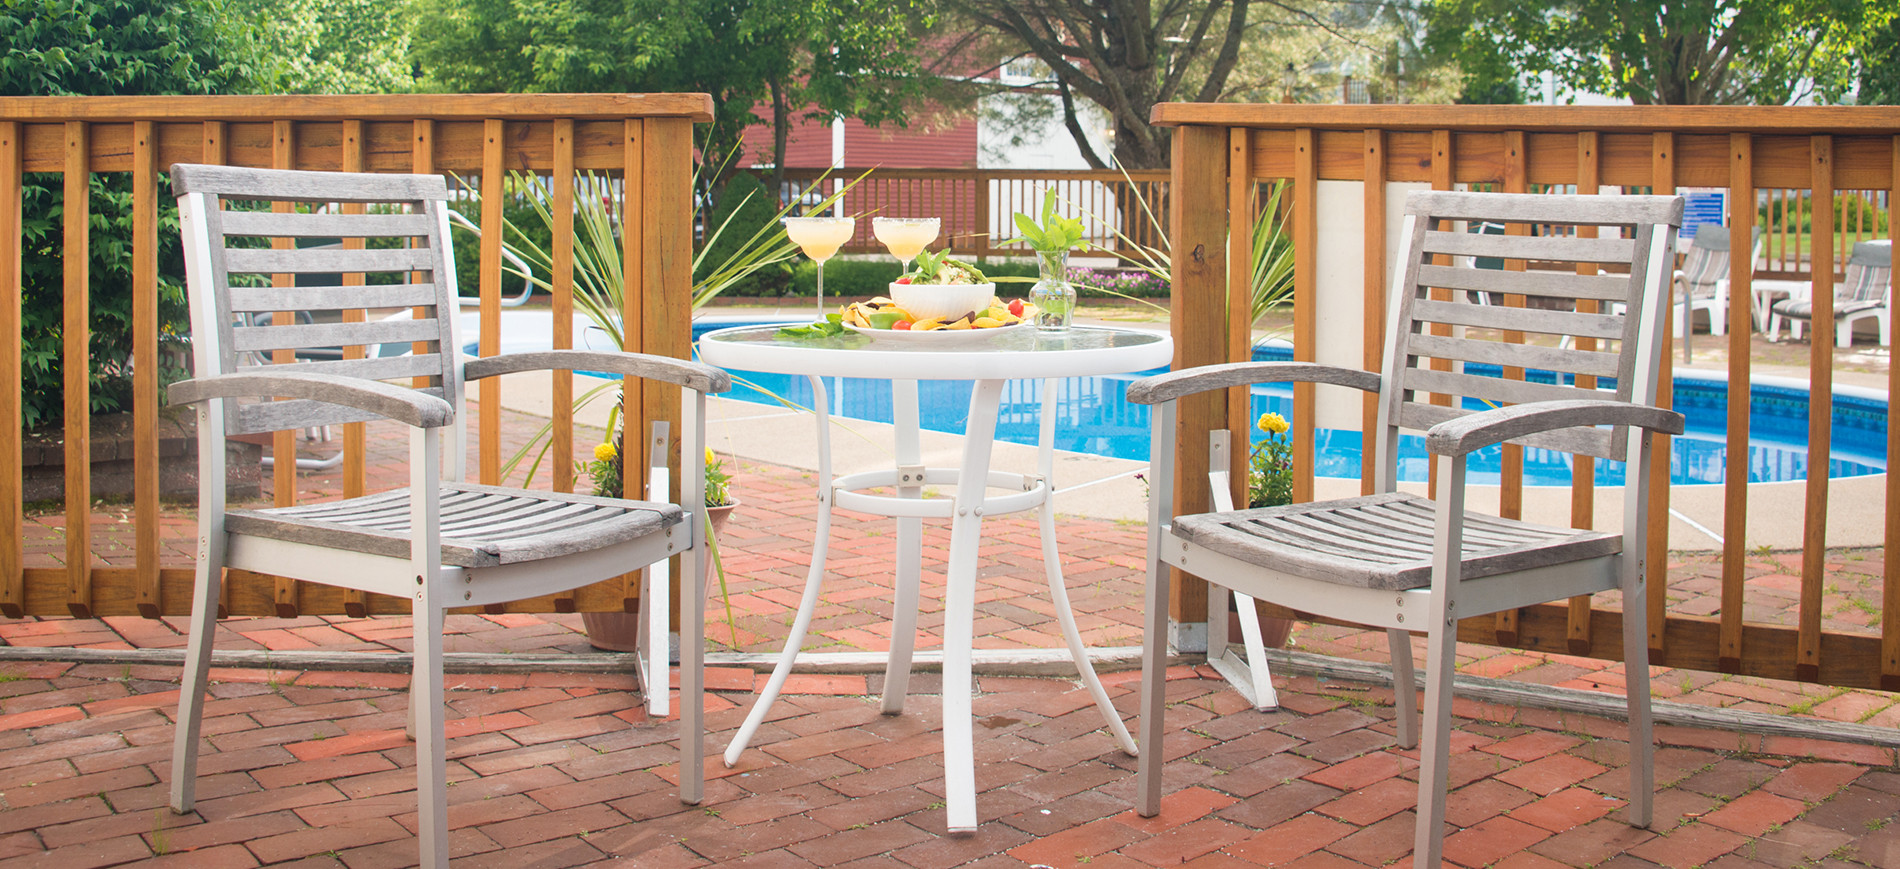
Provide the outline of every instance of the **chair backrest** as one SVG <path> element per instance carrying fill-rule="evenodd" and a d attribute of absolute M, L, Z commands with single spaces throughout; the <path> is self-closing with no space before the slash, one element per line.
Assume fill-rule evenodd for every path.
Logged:
<path fill-rule="evenodd" d="M 456 285 L 446 212 L 447 186 L 441 176 L 356 174 L 179 164 L 172 167 L 173 192 L 179 198 L 198 377 L 269 364 L 274 372 L 302 372 L 387 380 L 427 377 L 423 391 L 445 398 L 459 410 L 462 387 L 456 340 Z M 311 400 L 225 403 L 227 432 L 245 434 L 376 419 L 373 414 Z M 357 359 L 298 360 L 297 350 L 414 343 L 423 347 L 411 355 Z M 334 311 L 416 308 L 416 316 L 356 322 L 322 322 L 342 318 Z M 363 204 L 362 213 L 346 213 L 343 204 Z M 292 314 L 288 325 L 278 325 L 277 311 Z M 338 241 L 362 238 L 362 250 Z"/>
<path fill-rule="evenodd" d="M 1892 256 L 1892 240 L 1856 242 L 1846 265 L 1842 283 L 1837 289 L 1837 297 L 1845 301 L 1879 301 L 1887 299 L 1891 288 Z"/>
<path fill-rule="evenodd" d="M 1573 196 L 1419 191 L 1408 197 L 1389 323 L 1376 477 L 1379 491 L 1391 491 L 1400 429 L 1418 430 L 1489 407 L 1540 401 L 1587 398 L 1654 404 L 1673 228 L 1681 223 L 1682 198 L 1649 196 Z M 1569 429 L 1526 437 L 1512 442 L 1604 458 L 1624 459 L 1628 433 L 1621 429 Z M 1532 344 L 1507 343 L 1468 330 L 1508 330 L 1585 340 L 1574 344 L 1605 349 L 1556 346 L 1547 338 Z M 1453 231 L 1452 221 L 1489 220 L 1528 227 L 1522 235 L 1492 235 Z M 1469 265 L 1477 255 L 1531 261 L 1540 266 L 1535 271 L 1493 271 Z M 1473 292 L 1526 296 L 1524 307 L 1474 304 Z M 1532 369 L 1528 380 L 1504 379 L 1492 371 L 1466 370 L 1467 365 Z M 1594 227 L 1599 238 L 1575 231 Z"/>

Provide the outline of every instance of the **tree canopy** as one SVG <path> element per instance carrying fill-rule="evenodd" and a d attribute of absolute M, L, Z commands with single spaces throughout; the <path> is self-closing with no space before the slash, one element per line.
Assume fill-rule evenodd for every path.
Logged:
<path fill-rule="evenodd" d="M 1892 19 L 1892 8 L 1869 0 L 1625 0 L 1614 3 L 1584 0 L 1525 3 L 1520 0 L 1440 0 L 1433 6 L 1433 37 L 1472 72 L 1488 73 L 1495 88 L 1500 67 L 1517 71 L 1523 84 L 1531 84 L 1548 71 L 1565 90 L 1583 90 L 1627 98 L 1638 104 L 1784 104 L 1805 98 L 1839 102 L 1850 93 L 1868 26 Z"/>
<path fill-rule="evenodd" d="M 713 97 L 715 121 L 699 135 L 708 162 L 718 166 L 737 149 L 744 127 L 759 121 L 754 108 L 766 102 L 781 127 L 788 125 L 792 113 L 811 103 L 819 115 L 850 115 L 871 124 L 905 121 L 908 101 L 919 91 L 918 59 L 909 30 L 923 14 L 917 0 L 544 0 L 420 0 L 414 52 L 431 84 L 451 90 L 478 92 L 706 92 Z"/>
<path fill-rule="evenodd" d="M 1113 123 L 1115 161 L 1125 168 L 1154 168 L 1168 165 L 1168 129 L 1149 126 L 1148 120 L 1155 104 L 1179 100 L 1212 102 L 1220 96 L 1237 62 L 1246 32 L 1251 0 L 999 0 L 946 0 L 948 5 L 981 26 L 1005 37 L 1048 68 L 1061 103 L 1064 121 L 1086 160 L 1099 169 L 1108 162 L 1088 144 L 1077 109 L 1077 98 L 1100 105 Z"/>
<path fill-rule="evenodd" d="M 404 92 L 414 87 L 409 57 L 411 16 L 408 0 L 226 0 L 237 15 L 255 27 L 263 50 L 262 66 L 269 79 L 262 87 L 274 92 L 342 94 Z"/>

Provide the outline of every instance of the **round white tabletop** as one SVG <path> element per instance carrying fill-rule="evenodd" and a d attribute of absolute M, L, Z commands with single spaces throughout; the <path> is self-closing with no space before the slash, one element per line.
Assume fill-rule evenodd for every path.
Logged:
<path fill-rule="evenodd" d="M 1078 326 L 1062 334 L 1040 333 L 1030 327 L 984 332 L 936 332 L 874 337 L 855 333 L 820 339 L 779 337 L 779 326 L 746 326 L 708 332 L 699 341 L 701 360 L 723 368 L 807 375 L 924 380 L 981 380 L 1085 376 L 1140 371 L 1167 365 L 1172 361 L 1172 340 L 1167 333 L 1115 328 Z"/>

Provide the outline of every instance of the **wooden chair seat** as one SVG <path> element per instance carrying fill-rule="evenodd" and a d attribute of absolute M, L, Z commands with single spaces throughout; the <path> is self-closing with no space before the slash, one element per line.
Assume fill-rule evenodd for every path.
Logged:
<path fill-rule="evenodd" d="M 586 495 L 512 489 L 451 481 L 440 486 L 443 565 L 456 567 L 483 568 L 582 553 L 647 536 L 679 523 L 683 513 L 677 505 L 602 498 Z M 410 496 L 406 488 L 346 500 L 278 508 L 227 511 L 227 532 L 397 558 L 407 558 L 410 551 Z"/>
<path fill-rule="evenodd" d="M 1182 539 L 1236 559 L 1305 578 L 1347 586 L 1385 590 L 1422 588 L 1431 585 L 1435 506 L 1431 500 L 1405 493 L 1386 493 L 1347 499 L 1177 517 L 1172 532 Z M 1595 531 L 1557 528 L 1467 511 L 1464 527 L 1462 576 L 1471 579 L 1613 555 L 1621 552 L 1621 535 Z"/>

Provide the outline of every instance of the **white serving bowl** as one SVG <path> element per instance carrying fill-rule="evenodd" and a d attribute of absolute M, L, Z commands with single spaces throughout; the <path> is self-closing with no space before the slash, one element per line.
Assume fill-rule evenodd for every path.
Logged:
<path fill-rule="evenodd" d="M 900 307 L 920 319 L 934 317 L 947 318 L 986 308 L 995 297 L 995 283 L 967 284 L 907 284 L 893 283 L 889 285 L 889 297 Z"/>

